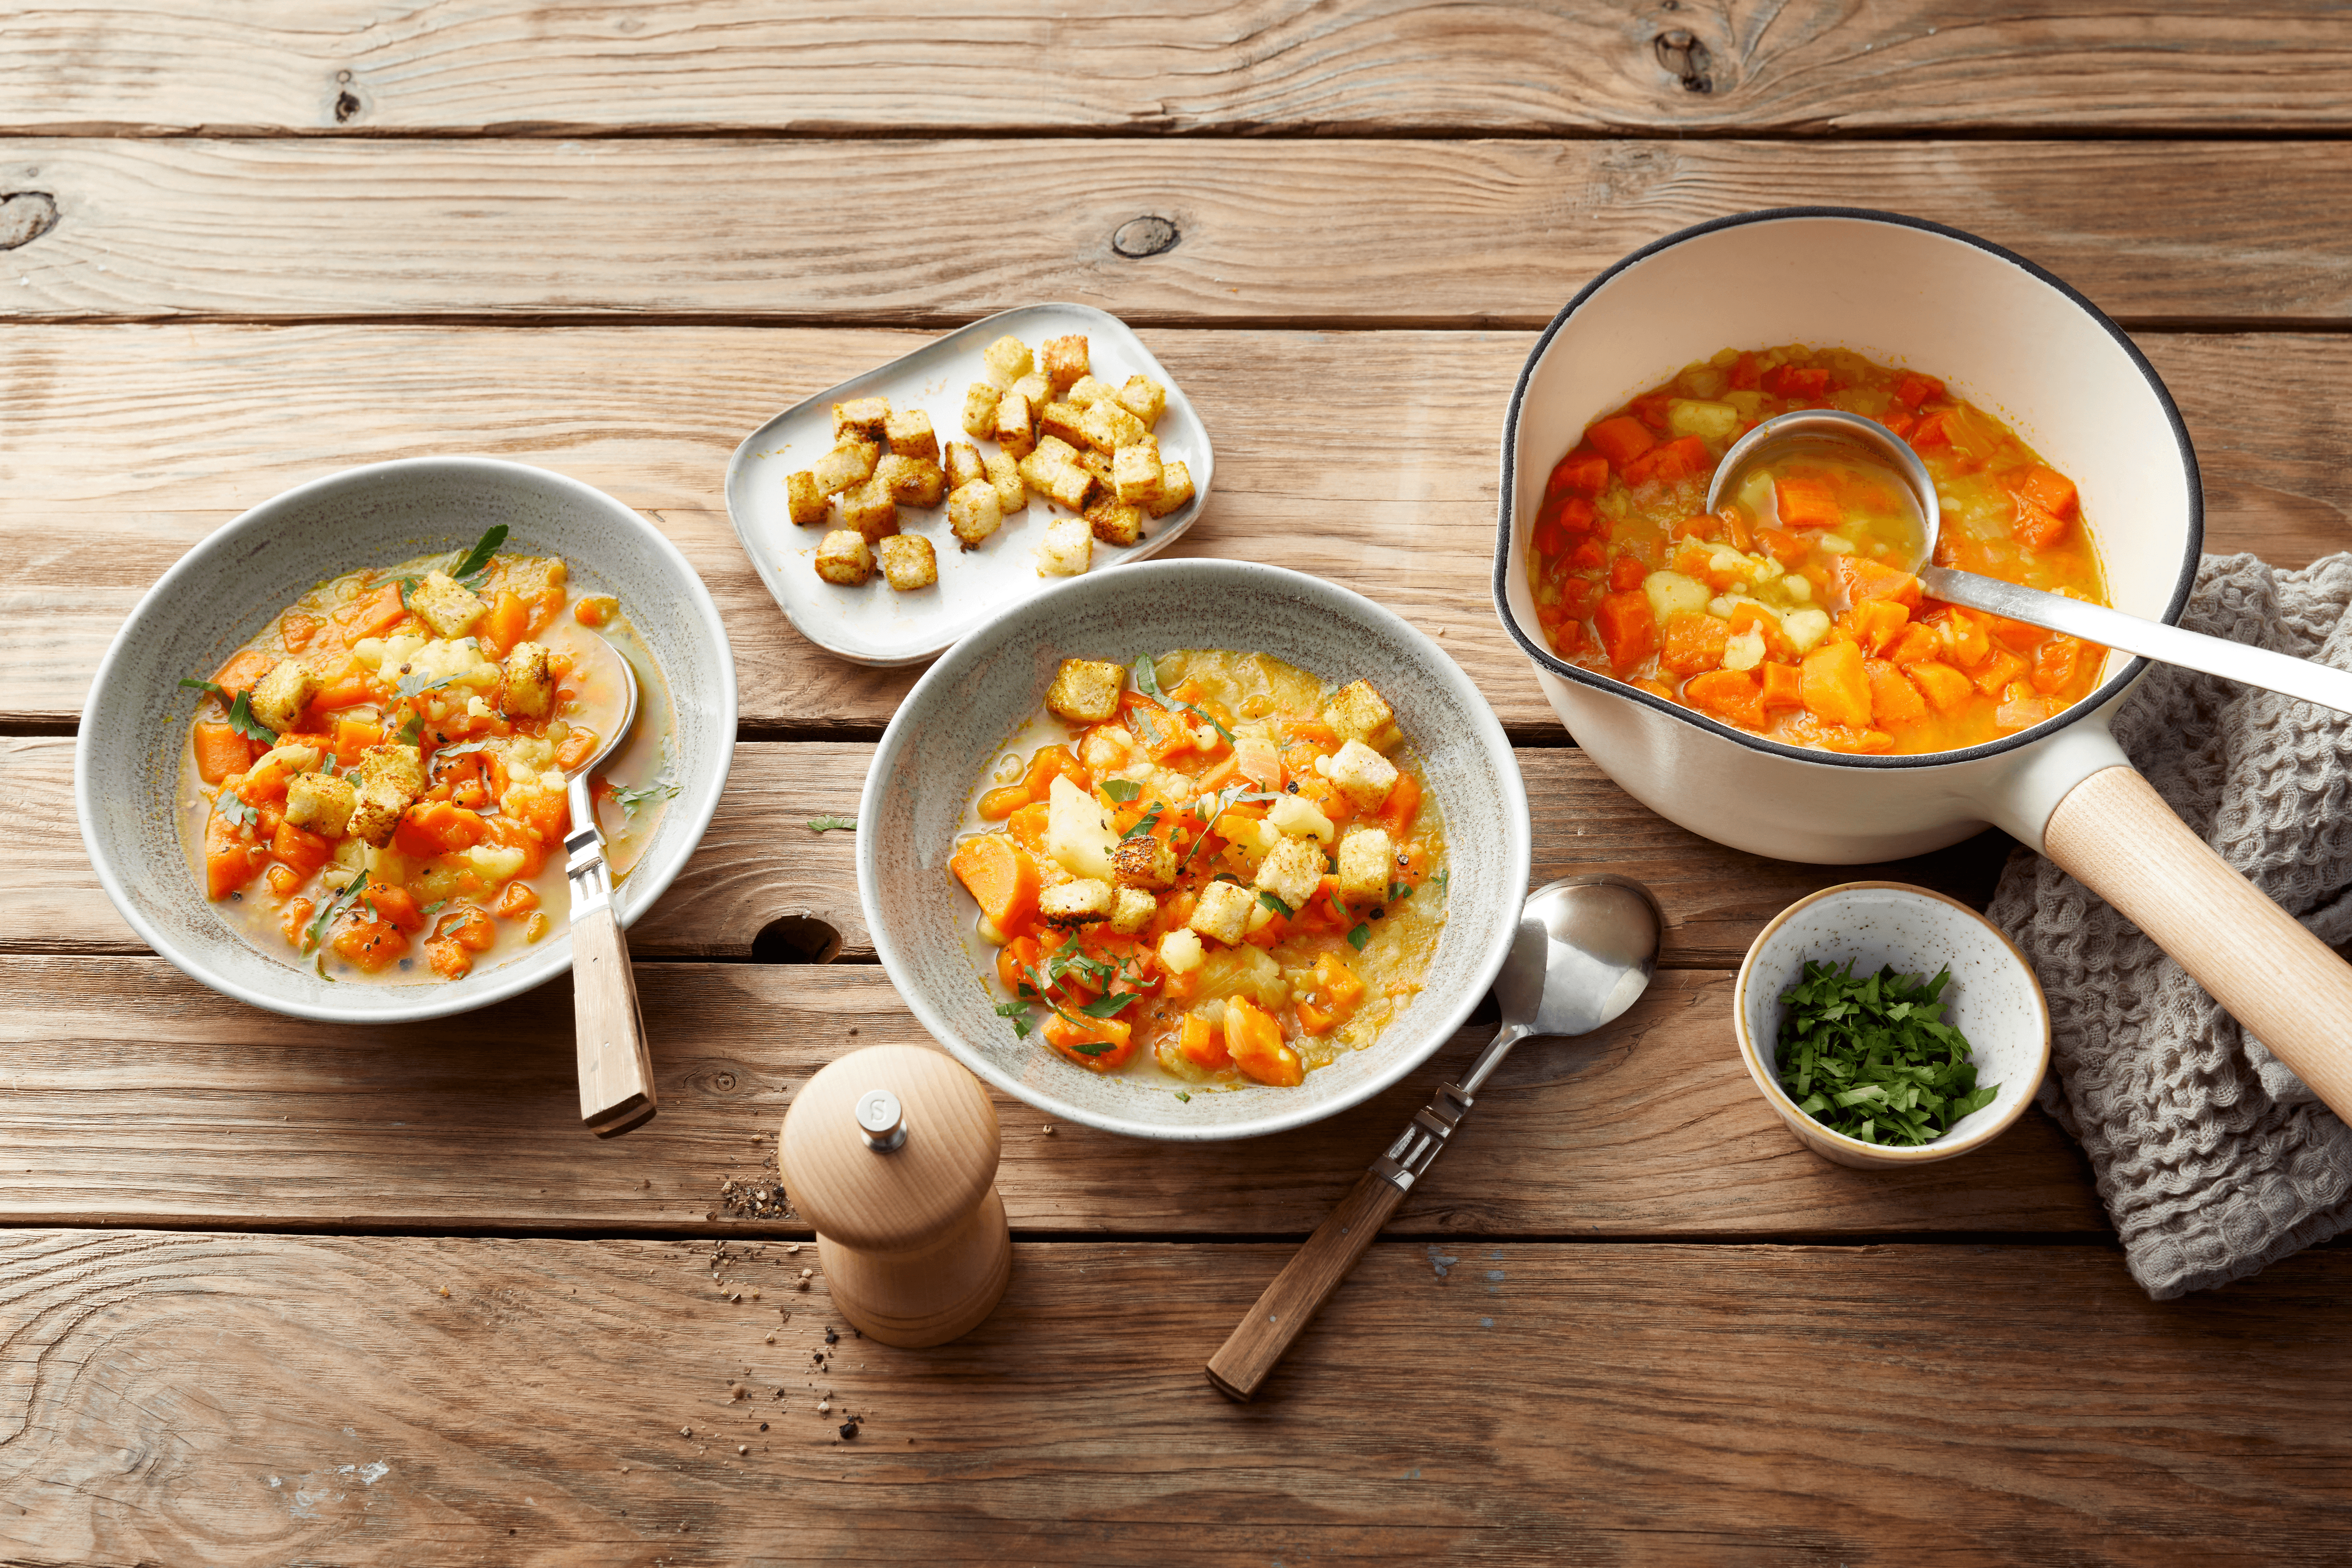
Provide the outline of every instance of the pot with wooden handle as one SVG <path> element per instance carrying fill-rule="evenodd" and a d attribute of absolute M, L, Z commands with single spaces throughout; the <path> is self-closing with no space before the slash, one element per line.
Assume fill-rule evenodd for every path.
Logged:
<path fill-rule="evenodd" d="M 1997 825 L 2055 862 L 2131 919 L 2338 1113 L 2352 1118 L 2352 1055 L 2334 1021 L 2352 1016 L 2352 970 L 2230 867 L 2165 806 L 2107 732 L 2110 717 L 2147 661 L 2111 650 L 2095 692 L 2044 722 L 1975 747 L 1915 755 L 1845 756 L 1772 742 L 1558 658 L 1541 634 L 1528 574 L 1530 541 L 1549 468 L 1594 417 L 1673 370 L 1729 347 L 1840 346 L 1938 377 L 1958 395 L 2000 413 L 2053 466 L 2073 477 L 2115 607 L 2147 620 L 2177 623 L 2194 582 L 2203 539 L 2197 462 L 2177 409 L 2155 371 L 2126 335 L 2085 299 L 2035 265 L 1974 237 L 1897 214 L 1790 207 L 1718 220 L 1671 236 L 1609 268 L 1576 297 L 1539 339 L 1518 380 L 1504 434 L 1495 596 L 1505 627 L 1528 655 L 1549 702 L 1594 763 L 1650 809 L 1712 840 L 1775 858 L 1846 865 L 1920 855 Z"/>

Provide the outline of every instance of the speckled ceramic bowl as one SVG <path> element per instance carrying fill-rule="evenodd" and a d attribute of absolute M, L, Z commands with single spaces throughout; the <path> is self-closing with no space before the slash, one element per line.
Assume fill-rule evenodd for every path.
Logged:
<path fill-rule="evenodd" d="M 1793 904 L 1774 919 L 1752 943 L 1736 979 L 1733 1022 L 1743 1063 L 1767 1100 L 1801 1142 L 1834 1163 L 1863 1168 L 1896 1167 L 1952 1159 L 1991 1142 L 2017 1121 L 2041 1084 L 2052 1050 L 2047 1002 L 2032 968 L 2008 939 L 1979 914 L 1943 894 L 1900 883 L 1869 881 L 1830 887 Z M 1802 1111 L 1774 1079 L 1783 994 L 1800 980 L 1806 959 L 1841 963 L 1852 959 L 1857 975 L 1891 964 L 1896 972 L 1930 977 L 1948 964 L 1953 977 L 1942 994 L 1946 1019 L 1968 1037 L 1979 1084 L 1998 1084 L 1998 1096 L 1929 1144 L 1907 1148 L 1878 1146 L 1832 1131 Z"/>
<path fill-rule="evenodd" d="M 244 513 L 184 556 L 144 596 L 110 644 L 86 701 L 76 752 L 76 797 L 85 844 L 107 892 L 134 931 L 184 973 L 226 994 L 285 1015 L 342 1022 L 387 1023 L 460 1013 L 527 990 L 565 973 L 572 960 L 569 935 L 551 938 L 523 958 L 457 983 L 394 986 L 329 982 L 267 957 L 234 932 L 212 910 L 179 839 L 171 807 L 192 701 L 180 678 L 211 673 L 278 609 L 322 580 L 352 569 L 468 545 L 490 524 L 508 524 L 509 549 L 563 556 L 576 582 L 617 595 L 666 675 L 676 712 L 675 768 L 683 786 L 615 900 L 624 923 L 648 908 L 684 867 L 710 820 L 730 764 L 738 704 L 730 649 L 714 605 L 695 571 L 659 531 L 626 506 L 583 483 L 537 468 L 487 458 L 434 457 L 358 467 L 297 487 Z"/>
<path fill-rule="evenodd" d="M 1307 574 L 1250 563 L 1193 560 L 1099 570 L 1005 610 L 958 643 L 916 685 L 886 731 L 863 792 L 856 853 L 861 900 L 882 963 L 919 1021 L 980 1077 L 1044 1110 L 1107 1131 L 1169 1140 L 1233 1140 L 1297 1127 L 1371 1097 L 1419 1066 L 1452 1035 L 1487 990 L 1506 954 L 1528 884 L 1528 811 L 1514 753 L 1483 697 L 1435 643 L 1370 600 Z M 1248 1087 L 1176 1099 L 1164 1080 L 1122 1074 L 1096 1076 L 1013 1032 L 992 1010 L 999 998 L 965 942 L 972 909 L 946 869 L 966 805 L 983 770 L 1039 704 L 1064 657 L 1132 660 L 1138 654 L 1202 646 L 1265 652 L 1336 682 L 1365 677 L 1391 699 L 1444 818 L 1451 864 L 1448 919 L 1421 995 L 1370 1047 L 1311 1073 L 1297 1089 Z"/>

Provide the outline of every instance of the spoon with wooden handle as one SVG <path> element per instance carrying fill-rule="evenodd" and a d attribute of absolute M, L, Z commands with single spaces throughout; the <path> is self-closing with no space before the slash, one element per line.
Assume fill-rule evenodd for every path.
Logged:
<path fill-rule="evenodd" d="M 625 741 L 637 714 L 638 690 L 634 670 L 625 658 L 600 639 L 587 639 L 600 652 L 600 673 L 612 680 L 619 715 L 602 737 L 600 749 L 566 773 L 570 824 L 564 841 L 570 889 L 577 1062 L 583 1125 L 601 1138 L 619 1136 L 650 1121 L 657 1110 L 657 1099 L 626 943 L 612 899 L 612 879 L 588 786 L 589 776 Z"/>
<path fill-rule="evenodd" d="M 1523 1037 L 1580 1036 L 1617 1019 L 1643 994 L 1654 973 L 1665 921 L 1654 895 L 1639 881 L 1610 874 L 1586 874 L 1549 883 L 1530 895 L 1494 989 L 1504 1018 L 1500 1029 L 1458 1084 L 1444 1084 L 1299 1250 L 1205 1366 L 1210 1383 L 1230 1398 L 1246 1403 L 1347 1275 L 1415 1182 L 1426 1173 L 1471 1107 L 1477 1090 Z"/>

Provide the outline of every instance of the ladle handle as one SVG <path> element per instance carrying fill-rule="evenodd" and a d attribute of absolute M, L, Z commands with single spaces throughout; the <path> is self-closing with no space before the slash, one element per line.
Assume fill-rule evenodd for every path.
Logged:
<path fill-rule="evenodd" d="M 2080 637 L 2092 643 L 2284 694 L 2340 712 L 2352 713 L 2352 674 L 2324 665 L 1974 574 L 1930 566 L 1918 574 L 1924 590 L 1931 597 Z"/>
<path fill-rule="evenodd" d="M 2044 829 L 2044 853 L 2138 927 L 2339 1116 L 2352 1122 L 2352 967 L 2231 868 L 2186 826 L 2138 772 L 2113 765 L 2088 775 L 2062 799 Z"/>
<path fill-rule="evenodd" d="M 1404 1193 L 1388 1180 L 1368 1170 L 1277 1276 L 1205 1367 L 1208 1378 L 1219 1392 L 1238 1402 L 1248 1402 L 1302 1331 L 1347 1276 L 1401 1203 Z"/>

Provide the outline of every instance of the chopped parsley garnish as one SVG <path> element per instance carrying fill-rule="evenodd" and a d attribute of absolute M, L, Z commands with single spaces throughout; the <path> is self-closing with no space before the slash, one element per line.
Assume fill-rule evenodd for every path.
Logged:
<path fill-rule="evenodd" d="M 1365 948 L 1370 939 L 1370 926 L 1363 922 L 1358 922 L 1347 934 L 1347 940 L 1353 948 L 1360 952 Z"/>
<path fill-rule="evenodd" d="M 662 768 L 646 785 L 634 787 L 614 786 L 611 791 L 612 797 L 626 815 L 633 816 L 636 810 L 657 800 L 675 798 L 683 787 L 675 777 L 669 739 L 665 735 L 661 748 Z"/>
<path fill-rule="evenodd" d="M 1181 1101 L 1188 1103 L 1192 1097 L 1189 1091 L 1174 1091 L 1174 1096 Z"/>
<path fill-rule="evenodd" d="M 369 883 L 369 873 L 362 869 L 348 885 L 321 909 L 306 931 L 304 945 L 306 949 L 319 944 L 335 919 L 351 907 Z"/>
<path fill-rule="evenodd" d="M 251 826 L 257 823 L 259 816 L 258 809 L 244 802 L 235 790 L 224 789 L 215 800 L 215 807 L 222 815 L 239 826 Z"/>
<path fill-rule="evenodd" d="M 1386 901 L 1392 904 L 1411 896 L 1414 890 L 1411 884 L 1402 881 L 1392 881 L 1390 887 Z"/>
<path fill-rule="evenodd" d="M 412 710 L 393 738 L 394 745 L 418 745 L 424 724 L 424 719 L 422 713 Z"/>
<path fill-rule="evenodd" d="M 274 745 L 278 735 L 252 717 L 249 689 L 234 693 L 209 680 L 184 678 L 179 682 L 180 687 L 206 691 L 230 703 L 226 721 L 231 727 L 249 739 Z"/>
<path fill-rule="evenodd" d="M 394 697 L 396 700 L 403 700 L 428 692 L 444 689 L 455 683 L 457 677 L 447 676 L 436 679 L 420 673 L 410 675 L 400 680 L 395 687 Z"/>
<path fill-rule="evenodd" d="M 1150 835 L 1160 821 L 1165 804 L 1155 802 L 1150 810 L 1122 835 L 1122 841 L 1142 835 Z"/>
<path fill-rule="evenodd" d="M 1270 891 L 1260 889 L 1257 894 L 1258 901 L 1273 914 L 1290 919 L 1296 911 L 1284 900 Z"/>
<path fill-rule="evenodd" d="M 1102 786 L 1104 792 L 1115 802 L 1121 804 L 1132 802 L 1140 794 L 1140 785 L 1131 781 L 1121 779 L 1106 780 Z"/>
<path fill-rule="evenodd" d="M 1163 705 L 1193 714 L 1211 725 L 1229 746 L 1234 742 L 1234 733 L 1213 715 L 1198 706 L 1163 695 L 1157 683 L 1155 666 L 1150 655 L 1139 655 L 1131 668 L 1138 689 L 1144 695 Z"/>
<path fill-rule="evenodd" d="M 479 585 L 467 580 L 478 575 L 488 565 L 509 533 L 507 525 L 499 524 L 488 528 L 449 574 L 471 589 Z"/>
<path fill-rule="evenodd" d="M 1026 1038 L 1032 1029 L 1031 1004 L 1022 1001 L 1013 1001 L 997 1005 L 994 1009 L 996 1016 L 1008 1019 L 1011 1023 L 1017 1038 Z"/>
<path fill-rule="evenodd" d="M 834 816 L 823 816 L 809 820 L 807 826 L 813 831 L 819 834 L 836 829 L 853 831 L 856 830 L 857 823 L 855 817 Z"/>
<path fill-rule="evenodd" d="M 1898 975 L 1890 965 L 1857 980 L 1850 959 L 1842 968 L 1807 960 L 1799 984 L 1780 995 L 1786 1013 L 1779 1034 L 1777 1080 L 1798 1107 L 1827 1128 L 1869 1143 L 1916 1147 L 1938 1138 L 1961 1118 L 1994 1100 L 1999 1086 L 1978 1087 L 1969 1043 L 1958 1030 L 1944 1021 L 1940 996 L 1950 977 L 1948 966 L 1926 984 L 1916 975 Z"/>

